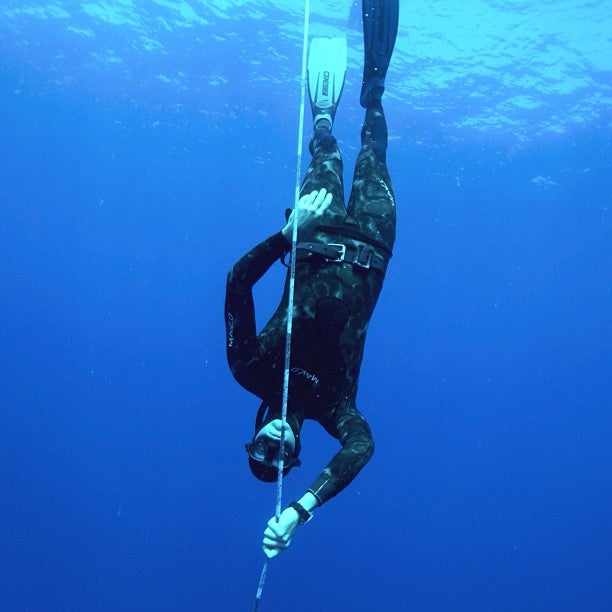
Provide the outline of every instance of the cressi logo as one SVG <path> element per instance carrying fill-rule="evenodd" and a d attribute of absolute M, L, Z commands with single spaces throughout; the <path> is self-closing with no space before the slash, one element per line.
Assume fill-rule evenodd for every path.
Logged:
<path fill-rule="evenodd" d="M 328 71 L 324 71 L 323 73 L 322 92 L 323 96 L 328 96 L 329 94 L 330 72 Z"/>

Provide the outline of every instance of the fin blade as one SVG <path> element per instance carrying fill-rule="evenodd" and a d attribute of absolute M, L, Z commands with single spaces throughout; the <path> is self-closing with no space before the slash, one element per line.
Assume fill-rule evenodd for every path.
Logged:
<path fill-rule="evenodd" d="M 334 109 L 338 103 L 343 89 L 347 65 L 347 55 L 348 51 L 346 38 L 338 37 L 336 38 L 313 38 L 311 42 L 308 63 L 308 78 L 309 92 L 312 108 L 319 110 Z"/>
<path fill-rule="evenodd" d="M 363 0 L 362 10 L 364 42 L 364 69 L 360 102 L 366 108 L 380 99 L 384 90 L 385 78 L 397 38 L 399 15 L 399 0 Z"/>

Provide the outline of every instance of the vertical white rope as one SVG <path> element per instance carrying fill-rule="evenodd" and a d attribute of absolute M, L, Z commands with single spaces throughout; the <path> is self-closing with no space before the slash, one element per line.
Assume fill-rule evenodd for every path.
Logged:
<path fill-rule="evenodd" d="M 300 191 L 300 179 L 301 175 L 304 123 L 307 69 L 310 5 L 310 0 L 305 0 L 302 53 L 300 109 L 299 113 L 294 200 L 294 208 L 292 232 L 291 256 L 289 276 L 285 354 L 281 421 L 282 419 L 278 472 L 275 517 L 278 523 L 282 509 L 282 493 L 284 462 L 284 455 L 287 421 L 287 409 L 288 403 L 292 331 L 295 285 L 296 250 L 298 231 L 298 206 Z M 262 595 L 270 559 L 266 559 L 260 577 L 254 607 L 257 612 Z"/>
<path fill-rule="evenodd" d="M 305 8 L 302 51 L 301 90 L 297 145 L 294 199 L 294 216 L 293 220 L 291 253 L 287 316 L 284 374 L 282 404 L 282 421 L 281 438 L 279 452 L 279 463 L 277 487 L 276 518 L 278 522 L 282 509 L 282 484 L 284 464 L 284 456 L 287 409 L 288 403 L 291 346 L 295 285 L 296 250 L 298 231 L 298 205 L 300 194 L 300 179 L 301 175 L 304 123 L 306 90 L 309 23 L 310 0 L 305 0 Z"/>

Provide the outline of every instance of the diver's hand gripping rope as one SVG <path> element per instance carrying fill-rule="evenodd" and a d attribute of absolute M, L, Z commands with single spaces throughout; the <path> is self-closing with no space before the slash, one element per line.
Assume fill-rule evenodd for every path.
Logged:
<path fill-rule="evenodd" d="M 289 385 L 291 342 L 294 303 L 295 283 L 296 250 L 298 230 L 298 205 L 300 193 L 300 181 L 302 161 L 303 135 L 303 129 L 305 110 L 305 97 L 307 78 L 307 60 L 310 8 L 310 0 L 305 0 L 304 17 L 300 112 L 299 116 L 294 203 L 294 215 L 292 233 L 290 273 L 288 296 L 287 319 L 282 405 L 282 421 L 278 471 L 276 506 L 275 514 L 276 522 L 279 522 L 282 506 L 282 492 L 284 461 L 285 438 Z M 260 577 L 253 611 L 257 611 L 261 599 L 270 560 L 266 558 Z"/>

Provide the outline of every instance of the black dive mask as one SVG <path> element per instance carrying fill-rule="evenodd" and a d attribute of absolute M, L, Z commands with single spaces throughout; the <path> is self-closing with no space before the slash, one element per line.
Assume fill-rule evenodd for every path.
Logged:
<path fill-rule="evenodd" d="M 264 435 L 250 443 L 247 443 L 245 446 L 250 458 L 261 464 L 278 469 L 280 447 L 280 443 L 273 440 Z M 294 457 L 289 445 L 285 444 L 284 449 L 284 467 L 293 467 L 301 464 L 300 460 Z"/>
<path fill-rule="evenodd" d="M 278 476 L 279 452 L 280 444 L 263 436 L 256 440 L 245 445 L 248 454 L 249 462 L 249 466 L 254 476 L 265 482 L 277 482 Z M 289 448 L 285 446 L 283 469 L 283 477 L 287 475 L 292 468 L 301 465 L 300 460 L 291 453 Z"/>

